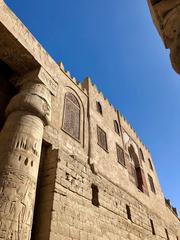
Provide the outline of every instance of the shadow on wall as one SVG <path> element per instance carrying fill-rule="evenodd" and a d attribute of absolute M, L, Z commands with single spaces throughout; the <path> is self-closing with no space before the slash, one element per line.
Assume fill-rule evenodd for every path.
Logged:
<path fill-rule="evenodd" d="M 17 90 L 10 81 L 9 81 L 13 73 L 12 69 L 5 63 L 1 60 L 0 61 L 0 107 L 0 130 L 1 130 L 4 123 L 5 117 L 5 110 L 11 98 L 15 95 L 16 95 L 17 91 Z"/>

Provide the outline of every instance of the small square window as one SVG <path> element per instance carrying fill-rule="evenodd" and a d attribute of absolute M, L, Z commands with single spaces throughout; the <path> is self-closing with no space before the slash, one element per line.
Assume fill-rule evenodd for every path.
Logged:
<path fill-rule="evenodd" d="M 119 125 L 117 121 L 115 119 L 114 122 L 114 129 L 117 134 L 120 135 Z"/>
<path fill-rule="evenodd" d="M 97 207 L 101 206 L 100 205 L 99 200 L 99 190 L 97 186 L 93 184 L 91 185 L 92 193 L 92 204 Z"/>
<path fill-rule="evenodd" d="M 152 232 L 153 235 L 156 235 L 153 221 L 151 218 L 150 221 Z"/>
<path fill-rule="evenodd" d="M 169 235 L 169 234 L 166 228 L 165 227 L 165 231 L 167 239 L 168 240 L 170 240 Z"/>
<path fill-rule="evenodd" d="M 126 205 L 127 218 L 131 221 L 132 221 L 131 212 L 131 210 L 129 205 Z"/>
<path fill-rule="evenodd" d="M 104 149 L 106 151 L 108 151 L 107 140 L 106 133 L 99 127 L 97 127 L 97 131 L 98 145 Z"/>
<path fill-rule="evenodd" d="M 102 110 L 102 106 L 101 106 L 100 102 L 96 102 L 96 104 L 97 112 L 101 114 L 102 115 L 103 114 Z"/>

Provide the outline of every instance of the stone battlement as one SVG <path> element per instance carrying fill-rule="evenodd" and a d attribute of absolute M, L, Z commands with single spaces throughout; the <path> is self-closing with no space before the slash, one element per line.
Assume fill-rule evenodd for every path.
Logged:
<path fill-rule="evenodd" d="M 167 206 L 158 178 L 151 154 L 141 141 L 133 128 L 118 110 L 114 108 L 92 82 L 90 78 L 86 78 L 82 84 L 67 71 L 62 63 L 57 64 L 48 54 L 23 24 L 1 0 L 0 2 L 0 239 L 5 240 L 110 240 L 137 240 L 168 239 L 177 240 L 180 236 L 180 222 L 174 210 Z"/>

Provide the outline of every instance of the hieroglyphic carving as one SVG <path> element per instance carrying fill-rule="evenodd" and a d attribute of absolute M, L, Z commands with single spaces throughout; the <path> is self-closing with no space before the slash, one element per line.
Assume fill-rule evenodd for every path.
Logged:
<path fill-rule="evenodd" d="M 30 240 L 33 213 L 35 198 L 35 192 L 39 168 L 40 156 L 44 126 L 50 121 L 51 111 L 51 95 L 44 85 L 38 82 L 33 79 L 32 82 L 25 82 L 20 91 L 15 97 L 11 99 L 6 112 L 8 116 L 0 135 L 0 239 L 9 240 Z"/>
<path fill-rule="evenodd" d="M 28 137 L 27 134 L 24 134 L 23 133 L 13 136 L 13 139 L 11 143 L 10 150 L 21 149 L 29 151 L 34 154 L 34 155 L 39 156 L 40 152 L 39 154 L 39 149 L 41 144 L 41 140 L 40 142 L 39 140 L 32 137 Z"/>
<path fill-rule="evenodd" d="M 6 240 L 21 240 L 25 239 L 30 240 L 30 233 L 29 228 L 31 227 L 32 221 L 33 212 L 34 204 L 33 197 L 35 193 L 35 188 L 36 184 L 33 180 L 28 177 L 23 175 L 18 172 L 14 171 L 9 172 L 5 171 L 0 177 L 0 187 L 1 185 L 0 194 L 0 225 L 1 229 L 0 234 L 0 240 L 2 237 Z M 16 219 L 16 221 L 13 220 Z"/>

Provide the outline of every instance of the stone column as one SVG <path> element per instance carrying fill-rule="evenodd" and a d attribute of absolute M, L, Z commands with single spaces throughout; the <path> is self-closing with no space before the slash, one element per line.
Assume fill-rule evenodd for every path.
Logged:
<path fill-rule="evenodd" d="M 170 49 L 170 57 L 172 65 L 175 71 L 180 74 L 180 0 L 148 0 L 149 5 L 153 20 L 156 27 L 160 34 L 165 45 L 165 47 Z"/>
<path fill-rule="evenodd" d="M 29 76 L 17 83 L 20 85 L 20 91 L 10 102 L 6 110 L 7 120 L 0 134 L 0 239 L 7 240 L 30 240 L 34 207 L 37 181 L 39 166 L 42 142 L 44 125 L 49 123 L 51 116 L 51 93 L 41 81 L 35 75 L 33 80 Z"/>

